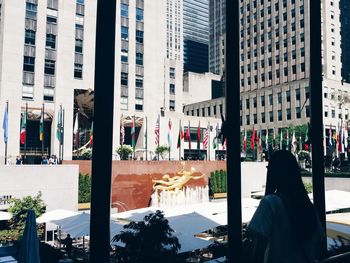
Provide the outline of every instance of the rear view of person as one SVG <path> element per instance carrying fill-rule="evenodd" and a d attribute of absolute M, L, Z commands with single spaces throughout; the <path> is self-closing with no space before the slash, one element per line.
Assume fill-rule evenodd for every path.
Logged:
<path fill-rule="evenodd" d="M 304 263 L 314 262 L 317 248 L 325 238 L 325 232 L 322 227 L 313 205 L 309 199 L 301 178 L 299 166 L 294 156 L 288 151 L 282 150 L 273 153 L 269 161 L 267 168 L 266 190 L 264 198 L 261 201 L 248 227 L 253 234 L 254 240 L 253 262 L 272 263 Z"/>

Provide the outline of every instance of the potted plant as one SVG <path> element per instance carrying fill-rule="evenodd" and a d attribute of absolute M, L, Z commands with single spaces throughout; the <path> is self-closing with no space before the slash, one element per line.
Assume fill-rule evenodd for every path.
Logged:
<path fill-rule="evenodd" d="M 131 154 L 133 150 L 131 146 L 129 145 L 121 145 L 115 150 L 115 154 L 116 153 L 119 155 L 121 160 L 127 160 L 129 159 L 129 155 Z"/>
<path fill-rule="evenodd" d="M 91 160 L 92 154 L 92 148 L 86 148 L 82 150 L 82 155 L 85 160 Z"/>
<path fill-rule="evenodd" d="M 165 159 L 165 156 L 164 155 L 170 151 L 170 147 L 166 145 L 160 145 L 159 147 L 158 145 L 155 151 L 155 154 L 159 155 L 158 154 L 163 158 L 161 159 Z"/>

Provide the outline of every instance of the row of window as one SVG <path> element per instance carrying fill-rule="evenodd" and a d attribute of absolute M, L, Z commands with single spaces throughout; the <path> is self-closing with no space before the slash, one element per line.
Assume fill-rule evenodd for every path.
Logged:
<path fill-rule="evenodd" d="M 76 15 L 78 19 L 76 19 L 76 21 L 80 21 L 80 23 L 76 23 L 75 26 L 75 58 L 81 58 L 79 59 L 75 59 L 74 68 L 74 78 L 77 79 L 82 79 L 83 77 L 83 65 L 82 61 L 83 53 L 83 45 L 84 25 L 84 12 L 82 8 L 84 4 L 84 0 L 76 0 L 77 5 L 76 8 Z"/>
<path fill-rule="evenodd" d="M 194 109 L 191 110 L 191 113 L 188 109 L 186 112 L 186 115 L 188 115 L 202 117 L 212 116 L 211 108 L 213 110 L 213 116 L 215 117 L 217 114 L 217 105 L 213 105 L 212 108 L 211 106 Z M 219 113 L 222 114 L 223 114 L 223 105 L 221 104 L 219 104 Z M 205 114 L 205 109 L 207 109 L 207 114 Z"/>
<path fill-rule="evenodd" d="M 121 110 L 128 110 L 128 97 L 122 96 L 120 99 L 120 106 Z M 135 99 L 135 110 L 139 111 L 143 111 L 143 99 Z"/>
<path fill-rule="evenodd" d="M 135 78 L 135 84 L 136 88 L 143 88 L 143 76 L 140 76 L 136 75 Z M 128 73 L 122 72 L 121 73 L 121 85 L 126 86 L 128 86 Z"/>
<path fill-rule="evenodd" d="M 137 52 L 136 55 L 136 60 L 135 58 L 136 65 L 138 65 L 143 66 L 144 62 L 143 64 L 143 54 Z M 121 61 L 125 63 L 128 63 L 128 51 L 123 49 L 122 48 L 121 55 Z"/>
<path fill-rule="evenodd" d="M 128 18 L 129 16 L 129 5 L 122 3 L 121 2 L 120 13 L 121 11 L 121 16 L 124 17 Z M 144 10 L 141 8 L 137 7 L 136 10 L 136 21 L 138 21 L 142 22 L 144 18 Z"/>
<path fill-rule="evenodd" d="M 128 41 L 129 37 L 129 28 L 125 26 L 121 26 L 121 39 L 124 40 Z M 144 32 L 140 30 L 136 30 L 136 43 L 138 43 L 143 44 L 144 40 Z"/>

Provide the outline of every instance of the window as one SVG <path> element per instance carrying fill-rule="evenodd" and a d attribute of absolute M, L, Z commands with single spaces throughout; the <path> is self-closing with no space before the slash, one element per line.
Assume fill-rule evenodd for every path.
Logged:
<path fill-rule="evenodd" d="M 291 101 L 291 98 L 290 91 L 286 91 L 286 101 L 289 102 Z"/>
<path fill-rule="evenodd" d="M 135 99 L 135 110 L 142 111 L 143 109 L 143 99 Z"/>
<path fill-rule="evenodd" d="M 253 100 L 253 107 L 256 108 L 257 106 L 257 97 L 254 97 Z"/>
<path fill-rule="evenodd" d="M 291 120 L 291 109 L 289 108 L 286 109 L 287 120 Z"/>
<path fill-rule="evenodd" d="M 278 110 L 278 121 L 282 121 L 282 110 Z"/>
<path fill-rule="evenodd" d="M 250 116 L 248 115 L 246 115 L 246 125 L 250 125 Z"/>
<path fill-rule="evenodd" d="M 309 118 L 310 116 L 310 107 L 308 104 L 305 108 L 306 112 L 306 117 Z"/>
<path fill-rule="evenodd" d="M 143 40 L 144 32 L 139 30 L 136 30 L 136 42 L 139 43 L 143 43 Z"/>
<path fill-rule="evenodd" d="M 278 103 L 281 104 L 282 102 L 282 94 L 280 91 L 278 94 Z"/>
<path fill-rule="evenodd" d="M 33 57 L 24 56 L 24 60 L 23 71 L 30 72 L 34 72 L 34 70 L 35 58 Z"/>
<path fill-rule="evenodd" d="M 324 115 L 324 117 L 328 117 L 328 106 L 325 106 Z"/>
<path fill-rule="evenodd" d="M 54 99 L 54 90 L 55 89 L 51 88 L 44 87 L 44 92 L 43 92 L 44 94 L 43 99 L 46 101 L 53 101 Z"/>
<path fill-rule="evenodd" d="M 224 113 L 223 112 L 223 105 L 221 104 L 220 103 L 219 108 L 220 114 Z M 204 116 L 204 115 L 203 114 L 203 116 Z"/>
<path fill-rule="evenodd" d="M 139 88 L 143 88 L 143 76 L 136 76 L 135 83 L 136 87 Z"/>
<path fill-rule="evenodd" d="M 121 52 L 121 62 L 127 63 L 128 61 L 128 50 L 124 49 L 122 49 Z"/>
<path fill-rule="evenodd" d="M 203 118 L 205 115 L 205 109 L 203 108 L 201 110 Z"/>
<path fill-rule="evenodd" d="M 82 79 L 82 74 L 83 66 L 84 65 L 80 64 L 75 63 L 74 66 L 74 78 L 77 78 Z"/>
<path fill-rule="evenodd" d="M 269 111 L 269 122 L 273 122 L 274 120 L 273 115 L 273 111 Z"/>
<path fill-rule="evenodd" d="M 143 21 L 143 9 L 139 8 L 136 8 L 136 20 L 139 21 Z"/>
<path fill-rule="evenodd" d="M 296 98 L 296 100 L 300 100 L 300 89 L 299 88 L 295 90 Z"/>
<path fill-rule="evenodd" d="M 257 114 L 253 114 L 253 118 L 254 124 L 257 124 Z"/>
<path fill-rule="evenodd" d="M 246 99 L 246 109 L 249 109 L 250 108 L 249 99 Z"/>
<path fill-rule="evenodd" d="M 128 108 L 128 97 L 121 97 L 120 100 L 120 106 L 122 110 L 127 110 Z"/>
<path fill-rule="evenodd" d="M 175 94 L 175 85 L 173 84 L 169 84 L 169 93 L 171 94 Z"/>
<path fill-rule="evenodd" d="M 57 24 L 57 18 L 52 16 L 47 16 L 47 23 Z"/>
<path fill-rule="evenodd" d="M 273 94 L 269 94 L 269 105 L 272 106 L 273 104 Z"/>
<path fill-rule="evenodd" d="M 122 26 L 121 29 L 121 39 L 126 40 L 128 40 L 128 27 L 126 27 Z"/>
<path fill-rule="evenodd" d="M 77 0 L 76 3 L 79 4 L 84 5 L 84 0 Z"/>
<path fill-rule="evenodd" d="M 126 4 L 121 3 L 121 9 L 120 13 L 121 11 L 121 16 L 124 17 L 128 17 L 128 5 Z"/>
<path fill-rule="evenodd" d="M 308 99 L 310 98 L 310 91 L 309 87 L 305 87 L 305 98 Z"/>
<path fill-rule="evenodd" d="M 301 63 L 301 72 L 305 72 L 305 63 Z"/>
<path fill-rule="evenodd" d="M 265 121 L 265 112 L 262 112 L 261 115 L 261 119 L 262 123 L 265 123 L 266 119 Z"/>
<path fill-rule="evenodd" d="M 84 52 L 83 51 L 83 40 L 77 39 L 75 39 L 75 52 L 80 53 Z"/>
<path fill-rule="evenodd" d="M 54 49 L 55 49 L 56 41 L 56 35 L 50 34 L 46 34 L 46 47 L 48 47 Z"/>
<path fill-rule="evenodd" d="M 128 73 L 121 72 L 121 85 L 127 86 L 128 84 Z"/>
<path fill-rule="evenodd" d="M 139 65 L 143 65 L 143 54 L 141 53 L 136 53 L 136 64 Z"/>
<path fill-rule="evenodd" d="M 35 33 L 36 35 L 35 31 L 26 29 L 25 32 L 25 44 L 35 45 Z"/>
<path fill-rule="evenodd" d="M 216 106 L 216 105 L 213 105 L 213 115 L 216 116 L 216 111 L 217 113 Z"/>
<path fill-rule="evenodd" d="M 301 118 L 301 108 L 300 107 L 296 107 L 296 118 L 299 119 Z"/>
<path fill-rule="evenodd" d="M 174 79 L 175 79 L 175 68 L 171 67 L 169 69 L 169 78 Z"/>
<path fill-rule="evenodd" d="M 45 64 L 44 73 L 48 75 L 55 75 L 55 61 L 51 60 L 45 60 Z"/>
<path fill-rule="evenodd" d="M 211 114 L 211 110 L 210 106 L 208 107 L 207 108 L 208 116 L 212 115 Z"/>
<path fill-rule="evenodd" d="M 197 115 L 195 116 L 199 116 L 199 109 L 196 109 L 196 113 Z M 170 103 L 169 102 L 169 104 L 170 104 Z"/>
<path fill-rule="evenodd" d="M 35 4 L 26 2 L 26 18 L 36 19 L 37 11 L 37 5 Z"/>

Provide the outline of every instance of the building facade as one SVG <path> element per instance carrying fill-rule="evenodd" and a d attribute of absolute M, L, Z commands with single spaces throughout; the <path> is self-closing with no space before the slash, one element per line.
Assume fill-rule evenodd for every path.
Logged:
<path fill-rule="evenodd" d="M 188 72 L 188 71 L 200 73 L 208 72 L 208 65 L 209 23 L 209 1 L 207 0 L 193 1 L 195 0 L 183 0 L 183 36 L 184 42 L 183 46 L 184 54 L 184 72 Z"/>
<path fill-rule="evenodd" d="M 344 0 L 340 0 L 340 10 L 341 32 L 341 38 L 342 60 L 342 78 L 345 82 L 350 83 L 350 5 L 348 1 Z"/>

